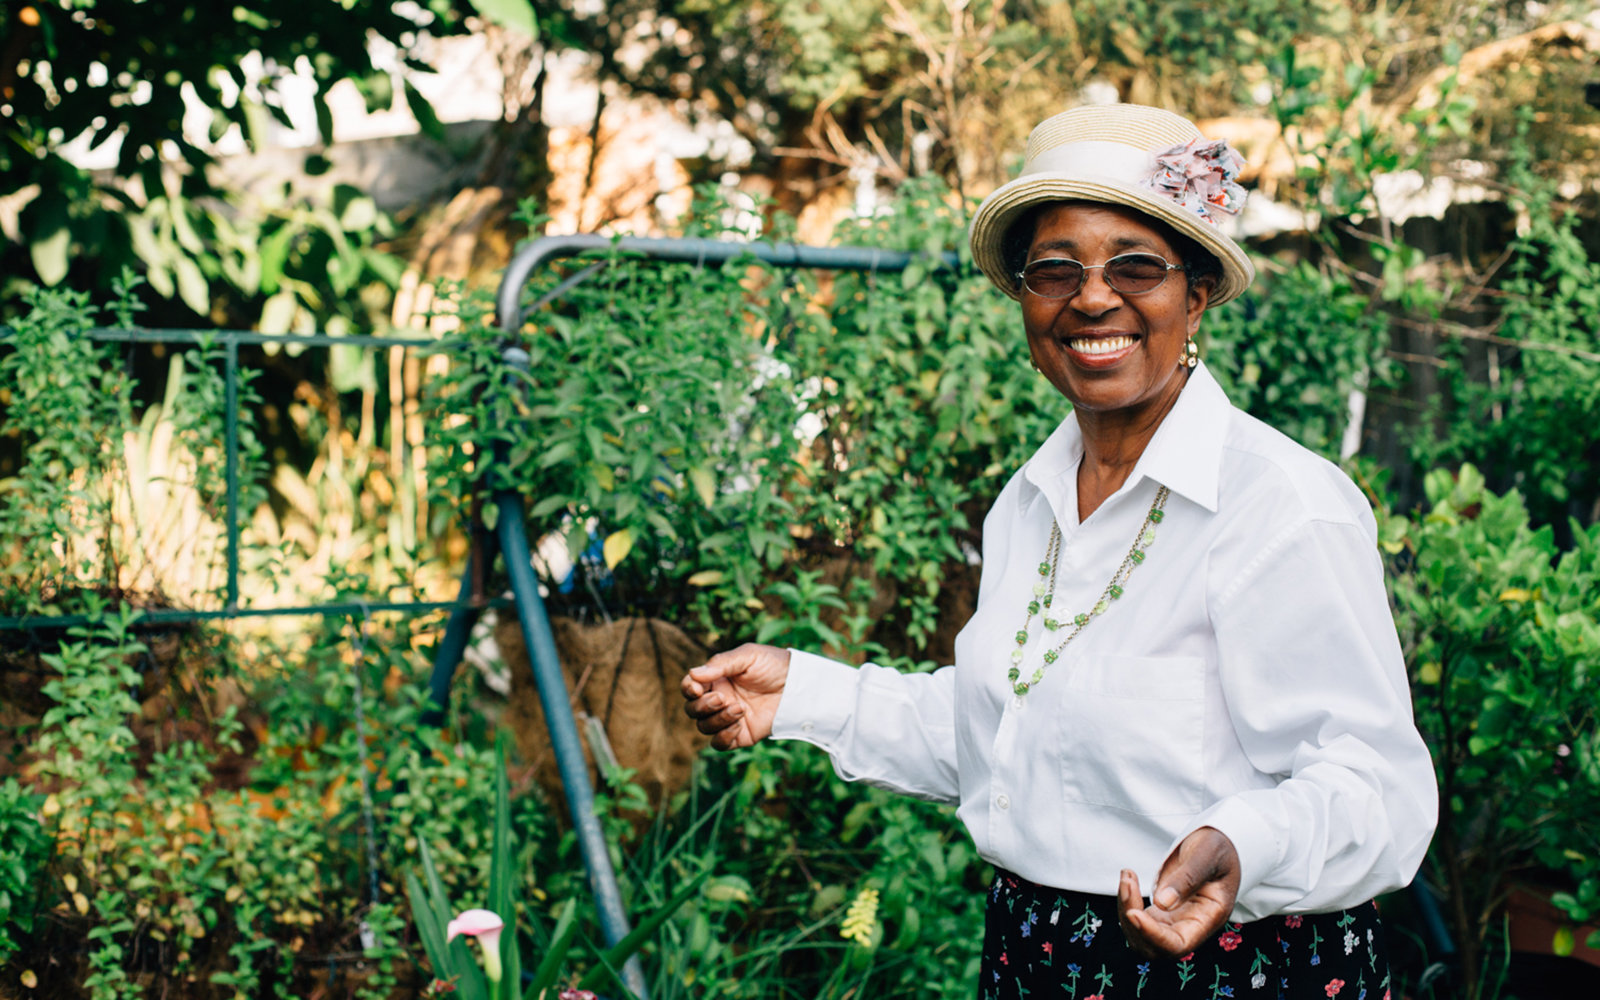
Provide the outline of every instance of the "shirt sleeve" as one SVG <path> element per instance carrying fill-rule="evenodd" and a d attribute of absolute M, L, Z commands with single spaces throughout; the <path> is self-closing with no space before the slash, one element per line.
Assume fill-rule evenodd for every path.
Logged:
<path fill-rule="evenodd" d="M 954 668 L 946 667 L 929 673 L 909 674 L 868 663 L 858 668 L 792 649 L 788 678 L 773 724 L 773 738 L 802 740 L 828 752 L 838 775 L 846 781 L 858 781 L 928 800 L 955 803 L 959 798 L 954 719 Z"/>
<path fill-rule="evenodd" d="M 1324 912 L 1348 907 L 1409 883 L 1421 862 L 1437 821 L 1437 788 L 1430 756 L 1414 724 L 1404 664 L 1382 580 L 1382 566 L 1370 531 L 1355 523 L 1312 521 L 1287 528 L 1213 598 L 1212 617 L 1218 644 L 1222 692 L 1240 745 L 1255 770 L 1278 778 L 1276 786 L 1232 794 L 1205 811 L 1185 832 L 1209 825 L 1228 835 L 1238 851 L 1243 874 L 1235 913 L 1244 920 L 1282 912 Z"/>

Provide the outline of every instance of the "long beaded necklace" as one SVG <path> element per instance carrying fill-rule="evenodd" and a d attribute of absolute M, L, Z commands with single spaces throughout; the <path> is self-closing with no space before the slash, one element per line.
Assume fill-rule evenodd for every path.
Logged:
<path fill-rule="evenodd" d="M 1033 586 L 1033 598 L 1027 606 L 1028 613 L 1023 626 L 1015 635 L 1017 648 L 1011 654 L 1012 665 L 1008 670 L 1008 678 L 1016 695 L 1021 697 L 1041 681 L 1048 667 L 1058 659 L 1062 651 L 1089 623 L 1108 609 L 1111 603 L 1123 595 L 1126 582 L 1134 568 L 1145 560 L 1145 551 L 1154 540 L 1156 526 L 1162 521 L 1169 490 L 1161 485 L 1127 555 L 1090 611 L 1077 614 L 1071 620 L 1072 629 L 1060 643 L 1044 652 L 1041 663 L 1028 680 L 1021 680 L 1021 665 L 1032 619 L 1036 615 L 1043 615 L 1043 627 L 1050 632 L 1058 631 L 1067 623 L 1047 615 L 1054 597 L 1062 540 L 1059 524 L 1053 520 L 1045 559 L 1038 567 L 1040 581 Z"/>

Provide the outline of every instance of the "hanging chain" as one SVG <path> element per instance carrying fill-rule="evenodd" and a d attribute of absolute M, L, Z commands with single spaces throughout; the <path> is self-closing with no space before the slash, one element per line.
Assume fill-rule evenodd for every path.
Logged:
<path fill-rule="evenodd" d="M 363 673 L 366 661 L 366 641 L 370 612 L 365 602 L 360 602 L 361 612 L 354 643 L 355 723 L 358 740 L 358 768 L 361 790 L 363 831 L 368 877 L 370 906 L 376 907 L 380 901 L 379 864 L 374 806 L 369 771 L 364 705 L 364 690 Z M 364 918 L 359 927 L 363 950 L 371 950 L 376 944 L 376 935 Z"/>

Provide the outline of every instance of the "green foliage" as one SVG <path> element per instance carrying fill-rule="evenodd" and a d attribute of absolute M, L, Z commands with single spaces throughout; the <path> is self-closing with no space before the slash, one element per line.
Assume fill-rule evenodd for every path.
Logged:
<path fill-rule="evenodd" d="M 153 954 L 161 956 L 161 976 L 208 982 L 228 996 L 297 996 L 309 966 L 325 964 L 362 925 L 374 936 L 364 955 L 369 970 L 354 992 L 363 997 L 387 997 L 407 956 L 405 930 L 385 874 L 408 868 L 426 845 L 461 863 L 448 882 L 453 893 L 479 892 L 491 865 L 489 832 L 481 828 L 484 791 L 496 760 L 492 750 L 446 742 L 446 734 L 417 728 L 426 693 L 412 685 L 385 695 L 385 680 L 407 661 L 413 635 L 403 624 L 368 643 L 346 630 L 331 628 L 274 683 L 260 686 L 252 729 L 261 740 L 245 787 L 218 786 L 215 777 L 221 752 L 240 752 L 233 710 L 213 712 L 200 738 L 177 738 L 154 748 L 144 763 L 133 727 L 147 683 L 133 667 L 153 655 L 136 634 L 137 612 L 105 609 L 90 595 L 91 623 L 43 660 L 57 675 L 43 690 L 54 703 L 38 725 L 31 778 L 54 790 L 44 799 L 0 785 L 0 829 L 11 831 L 0 851 L 0 891 L 12 892 L 11 873 L 27 868 L 27 889 L 12 893 L 19 905 L 0 930 L 32 935 L 35 948 L 61 947 L 39 940 L 44 933 L 68 933 L 84 941 L 84 990 L 97 998 L 144 996 L 137 977 Z M 538 833 L 550 825 L 535 799 L 516 805 L 523 853 L 498 862 L 501 871 L 525 872 L 532 853 L 555 846 Z M 36 917 L 58 901 L 66 905 L 48 932 Z M 413 739 L 375 740 L 377 733 L 417 732 Z M 364 724 L 351 726 L 358 698 Z"/>
<path fill-rule="evenodd" d="M 846 995 L 961 995 L 969 992 L 976 973 L 987 865 L 978 858 L 950 808 L 912 800 L 878 789 L 838 782 L 824 753 L 803 745 L 763 743 L 752 749 L 703 760 L 704 770 L 673 815 L 660 817 L 631 851 L 623 871 L 624 891 L 657 906 L 684 872 L 708 869 L 716 874 L 665 928 L 653 949 L 651 995 L 666 1000 L 704 996 L 809 998 Z M 843 933 L 851 902 L 869 888 L 880 894 L 867 942 Z"/>
<path fill-rule="evenodd" d="M 600 7 L 562 1 L 553 15 L 600 52 L 600 76 L 616 80 L 635 93 L 688 102 L 696 113 L 719 117 L 760 149 L 822 146 L 817 121 L 828 120 L 863 151 L 871 146 L 886 177 L 941 175 L 959 186 L 977 158 L 997 176 L 1003 168 L 995 154 L 1020 143 L 989 146 L 998 133 L 1020 140 L 1022 132 L 1045 114 L 1064 109 L 1084 83 L 1096 78 L 1115 86 L 1123 98 L 1144 103 L 1181 104 L 1201 114 L 1225 114 L 1264 78 L 1263 66 L 1273 52 L 1348 27 L 1352 15 L 1338 4 L 1248 0 L 1219 3 L 1088 0 L 1080 3 L 953 5 L 927 0 L 864 5 L 843 0 L 790 0 L 758 5 L 729 0 L 677 0 L 668 4 L 625 0 Z M 673 38 L 654 42 L 659 19 L 669 18 L 677 30 Z"/>
<path fill-rule="evenodd" d="M 992 295 L 981 275 L 944 269 L 935 256 L 960 239 L 965 220 L 936 183 L 909 187 L 894 214 L 845 231 L 840 240 L 922 254 L 903 274 L 782 274 L 741 259 L 719 269 L 637 264 L 614 253 L 600 258 L 604 274 L 574 292 L 519 340 L 531 358 L 529 373 L 504 380 L 486 307 L 467 302 L 450 372 L 433 383 L 434 437 L 448 446 L 429 476 L 446 503 L 457 508 L 480 488 L 482 455 L 505 455 L 490 467 L 489 489 L 510 488 L 528 495 L 533 534 L 562 537 L 577 562 L 595 539 L 622 539 L 605 567 L 583 564 L 598 584 L 616 587 L 610 601 L 700 623 L 714 637 L 754 633 L 768 599 L 800 604 L 801 574 L 845 562 L 897 589 L 892 624 L 881 627 L 919 645 L 932 633 L 945 564 L 965 564 L 961 540 L 977 538 L 968 512 L 999 491 L 1011 469 L 1064 415 L 1062 402 L 1026 365 L 1014 314 Z M 855 587 L 839 596 L 857 612 L 867 594 Z M 696 217 L 715 220 L 720 209 L 707 204 Z"/>
<path fill-rule="evenodd" d="M 1388 343 L 1388 321 L 1348 280 L 1302 261 L 1280 273 L 1265 273 L 1237 304 L 1207 314 L 1202 327 L 1208 364 L 1235 404 L 1324 456 L 1337 460 L 1349 418 L 1350 391 L 1383 383 L 1392 377 L 1383 353 Z"/>
<path fill-rule="evenodd" d="M 488 977 L 489 960 L 480 971 L 463 938 L 446 938 L 447 927 L 455 913 L 472 907 L 451 907 L 427 844 L 420 845 L 421 881 L 414 872 L 406 872 L 406 885 L 414 922 L 435 974 L 434 984 L 445 983 L 464 1000 L 544 1000 L 555 987 L 570 957 L 577 930 L 575 900 L 561 904 L 553 926 L 547 931 L 536 925 L 533 933 L 543 946 L 543 956 L 524 989 L 519 928 L 520 918 L 527 913 L 514 863 L 510 800 L 502 751 L 496 772 L 493 810 L 491 860 L 485 908 L 504 920 L 505 929 L 498 938 L 499 979 Z M 588 973 L 578 980 L 579 989 L 611 984 L 620 968 L 676 912 L 699 893 L 706 871 L 686 880 L 667 903 L 646 916 L 636 917 L 632 930 L 614 945 L 597 951 Z"/>
<path fill-rule="evenodd" d="M 1352 61 L 1339 68 L 1302 61 L 1296 46 L 1285 46 L 1268 67 L 1273 86 L 1270 108 L 1285 139 L 1303 164 L 1293 196 L 1305 207 L 1339 219 L 1375 212 L 1378 207 L 1373 191 L 1376 176 L 1426 168 L 1431 153 L 1448 137 L 1461 137 L 1468 132 L 1475 101 L 1457 92 L 1454 76 L 1443 82 L 1434 107 L 1407 109 L 1388 122 L 1362 112 L 1372 101 L 1381 76 L 1376 68 Z M 1333 231 L 1323 226 L 1316 231 L 1326 239 Z"/>
<path fill-rule="evenodd" d="M 128 691 L 139 679 L 127 660 L 145 648 L 129 631 L 135 614 L 124 609 L 72 632 L 79 641 L 62 643 L 58 653 L 41 658 L 60 675 L 43 690 L 58 704 L 43 715 L 36 745 L 38 775 L 62 785 L 46 807 L 58 814 L 53 832 L 60 852 L 85 874 L 84 891 L 79 892 L 76 872 L 68 871 L 61 880 L 79 915 L 88 915 L 92 904 L 97 922 L 85 937 L 91 942 L 86 986 L 93 1000 L 109 1000 L 140 995 L 124 968 L 126 933 L 134 928 L 128 913 L 128 894 L 121 886 L 160 890 L 174 873 L 181 877 L 190 859 L 179 862 L 176 851 L 169 853 L 164 823 L 143 835 L 127 831 L 117 813 L 136 784 L 132 753 L 136 740 L 126 721 L 140 707 Z M 205 934 L 198 914 L 189 910 L 179 939 L 186 941 Z M 176 783 L 193 781 L 193 771 L 181 768 L 173 777 Z"/>
<path fill-rule="evenodd" d="M 1398 623 L 1411 669 L 1418 725 L 1434 753 L 1441 787 L 1441 826 L 1431 855 L 1441 881 L 1459 908 L 1458 939 L 1477 941 L 1511 877 L 1567 887 L 1556 901 L 1578 922 L 1600 915 L 1600 727 L 1594 668 L 1600 661 L 1600 527 L 1573 528 L 1573 547 L 1558 554 L 1550 527 L 1533 527 L 1520 495 L 1491 493 L 1479 471 L 1467 464 L 1456 475 L 1437 469 L 1426 478 L 1430 509 L 1409 521 L 1389 521 L 1384 529 L 1385 548 L 1399 556 L 1391 579 Z"/>
<path fill-rule="evenodd" d="M 82 580 L 104 581 L 115 573 L 100 542 L 109 503 L 103 479 L 119 460 L 116 435 L 106 431 L 128 426 L 130 382 L 111 349 L 85 336 L 95 316 L 85 293 L 34 291 L 24 296 L 27 310 L 12 327 L 10 337 L 0 342 L 0 385 L 7 387 L 6 427 L 26 449 L 27 460 L 15 476 L 0 485 L 0 606 L 41 612 Z"/>
<path fill-rule="evenodd" d="M 90 336 L 97 319 L 85 293 L 66 289 L 32 290 L 23 297 L 27 308 L 0 340 L 0 381 L 6 385 L 5 428 L 20 444 L 22 460 L 14 477 L 0 481 L 0 607 L 7 613 L 69 613 L 85 591 L 115 592 L 134 580 L 159 593 L 165 571 L 203 582 L 197 592 L 166 594 L 167 599 L 221 600 L 225 586 L 222 545 L 190 550 L 197 563 L 209 556 L 212 566 L 157 566 L 155 579 L 143 574 L 159 546 L 152 538 L 170 539 L 175 527 L 161 518 L 185 522 L 190 531 L 209 523 L 219 538 L 226 511 L 227 460 L 224 350 L 210 339 L 172 357 L 163 403 L 136 425 L 132 415 L 133 381 L 116 345 Z M 238 376 L 238 508 L 241 525 L 266 501 L 266 449 L 254 430 L 261 401 L 253 386 L 257 372 L 241 367 Z M 141 307 L 135 296 L 143 280 L 128 270 L 116 282 L 118 296 L 108 311 L 120 322 L 130 323 Z M 266 577 L 272 577 L 266 560 L 252 560 Z M 157 430 L 164 423 L 175 449 Z"/>
<path fill-rule="evenodd" d="M 310 74 L 322 141 L 332 141 L 328 89 L 351 80 L 376 104 L 390 101 L 389 75 L 371 64 L 368 39 L 380 38 L 407 52 L 423 24 L 390 5 L 258 0 L 215 6 L 171 0 L 62 0 L 54 3 L 9 4 L 0 10 L 0 31 L 9 41 L 0 63 L 8 127 L 0 137 L 0 195 L 18 198 L 20 243 L 0 242 L 0 303 L 10 307 L 29 285 L 68 285 L 105 292 L 122 266 L 141 266 L 157 293 L 209 318 L 217 300 L 267 327 L 302 310 L 305 319 L 361 316 L 347 293 L 361 282 L 396 279 L 399 264 L 372 246 L 387 225 L 364 194 L 340 187 L 326 206 L 291 198 L 263 206 L 214 187 L 212 145 L 232 131 L 258 150 L 275 122 L 292 128 L 279 88 L 297 70 Z M 75 166 L 64 155 L 65 146 L 82 136 L 91 151 L 116 142 L 117 162 L 109 180 Z M 456 31 L 459 18 L 448 0 L 431 0 L 415 9 L 434 35 Z M 208 143 L 196 142 L 183 131 L 189 103 L 214 115 Z M 251 63 L 264 67 L 258 80 L 246 74 Z M 411 70 L 429 68 L 408 57 Z"/>
<path fill-rule="evenodd" d="M 938 181 L 907 184 L 892 212 L 843 228 L 838 238 L 842 243 L 913 252 L 919 257 L 899 276 L 845 273 L 832 280 L 832 309 L 793 308 L 775 354 L 791 372 L 803 433 L 816 435 L 793 461 L 797 521 L 814 532 L 805 542 L 810 553 L 847 557 L 862 575 L 891 585 L 899 591 L 894 624 L 913 644 L 891 649 L 901 655 L 919 649 L 937 626 L 937 600 L 951 565 L 962 565 L 980 526 L 975 521 L 1018 465 L 1066 414 L 1065 402 L 1026 364 L 1027 350 L 1014 307 L 973 271 L 942 268 L 936 254 L 964 244 L 965 219 Z M 809 299 L 821 291 L 801 275 L 794 284 Z M 888 628 L 872 638 L 884 644 Z"/>
<path fill-rule="evenodd" d="M 1090 57 L 1133 72 L 1142 70 L 1157 76 L 1178 76 L 1204 87 L 1219 87 L 1226 99 L 1242 102 L 1250 99 L 1245 89 L 1249 81 L 1240 69 L 1263 65 L 1270 54 L 1308 38 L 1339 30 L 1339 22 L 1347 15 L 1332 4 L 1285 0 L 1235 0 L 1229 3 L 1161 3 L 1148 0 L 1095 0 L 1071 6 L 1077 38 Z M 1116 70 L 1108 67 L 1103 71 L 1115 76 Z M 1219 77 L 1233 78 L 1222 84 Z"/>
<path fill-rule="evenodd" d="M 0 915 L 0 966 L 4 966 L 20 949 L 19 935 L 27 935 L 33 928 L 36 910 L 51 848 L 38 814 L 45 798 L 23 786 L 14 778 L 6 778 L 0 785 Z"/>
<path fill-rule="evenodd" d="M 1533 175 L 1525 143 L 1516 144 L 1510 179 L 1528 226 L 1511 242 L 1496 341 L 1481 347 L 1458 341 L 1444 346 L 1440 379 L 1443 389 L 1441 432 L 1418 440 L 1413 452 L 1420 465 L 1449 465 L 1470 460 L 1479 465 L 1494 486 L 1523 493 L 1536 523 L 1562 524 L 1569 515 L 1587 524 L 1600 520 L 1600 431 L 1591 417 L 1600 410 L 1600 380 L 1595 377 L 1600 358 L 1600 265 L 1582 239 L 1587 223 L 1559 204 L 1553 184 Z M 1477 374 L 1477 358 L 1485 352 L 1492 354 L 1487 374 Z"/>
<path fill-rule="evenodd" d="M 166 385 L 164 414 L 173 426 L 174 438 L 194 459 L 194 490 L 207 514 L 221 521 L 227 514 L 227 416 L 226 349 L 207 337 L 193 350 L 176 357 Z M 237 508 L 241 522 L 267 499 L 265 485 L 268 472 L 264 447 L 254 430 L 262 399 L 253 386 L 260 372 L 241 367 L 236 373 L 236 422 Z"/>

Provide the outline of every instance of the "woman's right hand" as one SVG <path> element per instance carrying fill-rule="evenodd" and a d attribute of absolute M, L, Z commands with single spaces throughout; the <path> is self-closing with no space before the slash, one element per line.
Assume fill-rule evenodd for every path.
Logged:
<path fill-rule="evenodd" d="M 748 747 L 769 736 L 788 673 L 790 657 L 788 650 L 757 644 L 747 644 L 712 657 L 703 665 L 690 670 L 681 683 L 687 714 L 694 719 L 700 732 L 711 736 L 713 746 L 720 750 Z"/>

